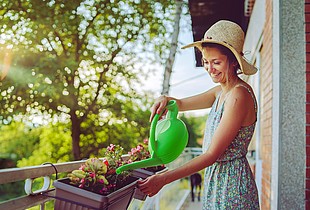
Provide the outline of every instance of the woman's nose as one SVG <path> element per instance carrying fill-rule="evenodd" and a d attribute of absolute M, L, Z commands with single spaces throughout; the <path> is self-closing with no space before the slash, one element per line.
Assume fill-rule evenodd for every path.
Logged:
<path fill-rule="evenodd" d="M 210 63 L 207 67 L 208 72 L 213 72 L 214 70 L 212 63 L 211 65 Z"/>

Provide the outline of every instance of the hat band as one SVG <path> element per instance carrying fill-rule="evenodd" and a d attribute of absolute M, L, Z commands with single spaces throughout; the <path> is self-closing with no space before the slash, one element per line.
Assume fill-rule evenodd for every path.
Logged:
<path fill-rule="evenodd" d="M 225 42 L 227 41 L 221 41 L 224 43 L 234 48 L 235 50 L 234 46 L 233 46 L 229 43 Z M 213 40 L 212 39 L 212 37 L 206 37 L 201 40 L 203 41 L 207 39 Z M 241 50 L 241 52 L 239 52 L 241 56 L 244 56 L 244 54 Z"/>

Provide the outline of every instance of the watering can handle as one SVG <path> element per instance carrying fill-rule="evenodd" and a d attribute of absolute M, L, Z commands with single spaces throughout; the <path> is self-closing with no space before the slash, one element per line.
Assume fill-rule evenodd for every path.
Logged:
<path fill-rule="evenodd" d="M 155 115 L 151 123 L 150 132 L 150 145 L 153 150 L 157 147 L 155 136 L 156 126 L 158 121 L 160 117 L 164 112 L 167 108 L 169 111 L 166 117 L 169 117 L 173 115 L 175 115 L 175 118 L 178 113 L 178 109 L 177 104 L 175 100 L 170 100 L 163 111 L 159 114 L 155 114 Z"/>

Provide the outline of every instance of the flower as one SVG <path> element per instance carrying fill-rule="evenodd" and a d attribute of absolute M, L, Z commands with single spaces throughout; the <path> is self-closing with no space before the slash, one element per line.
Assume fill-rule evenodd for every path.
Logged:
<path fill-rule="evenodd" d="M 80 167 L 78 170 L 74 170 L 67 176 L 70 180 L 70 184 L 71 184 L 90 191 L 105 195 L 115 191 L 115 189 L 117 182 L 121 182 L 125 181 L 128 176 L 130 175 L 129 172 L 124 172 L 116 176 L 116 168 L 117 168 L 125 163 L 121 157 L 123 154 L 123 148 L 117 145 L 110 144 L 104 151 L 104 158 L 95 158 L 97 157 L 87 159 Z"/>
<path fill-rule="evenodd" d="M 133 147 L 129 153 L 128 151 L 129 159 L 128 158 L 127 163 L 131 163 L 131 162 L 143 160 L 149 158 L 150 158 L 150 154 L 148 150 L 148 139 L 144 139 L 143 143 L 138 144 L 134 149 Z"/>
<path fill-rule="evenodd" d="M 128 152 L 129 157 L 127 160 L 127 164 L 137 161 L 143 160 L 146 159 L 151 158 L 151 155 L 148 149 L 148 144 L 149 140 L 144 138 L 143 143 L 139 143 L 135 148 L 132 148 L 130 152 Z M 164 165 L 160 166 L 150 167 L 147 169 L 154 171 L 160 170 L 160 169 L 164 168 Z"/>

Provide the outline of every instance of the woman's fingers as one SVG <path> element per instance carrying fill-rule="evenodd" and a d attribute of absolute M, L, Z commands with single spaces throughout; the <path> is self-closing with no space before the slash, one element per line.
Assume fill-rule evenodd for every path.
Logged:
<path fill-rule="evenodd" d="M 138 188 L 145 194 L 151 197 L 155 195 L 160 191 L 163 186 L 163 181 L 162 183 L 161 179 L 159 175 L 153 175 L 144 180 L 138 181 Z"/>
<path fill-rule="evenodd" d="M 138 181 L 138 185 L 139 189 L 145 189 L 146 187 L 146 185 L 147 179 L 143 179 L 145 180 L 140 180 Z"/>
<path fill-rule="evenodd" d="M 151 122 L 157 112 L 157 110 L 160 104 L 158 103 L 157 103 L 153 105 L 151 109 L 151 113 L 150 117 L 149 122 Z"/>
<path fill-rule="evenodd" d="M 148 179 L 144 179 L 146 180 L 142 180 L 138 181 L 138 187 L 140 190 L 141 191 L 145 194 L 151 197 L 152 195 L 153 197 L 152 191 L 151 193 L 151 189 L 148 183 Z"/>
<path fill-rule="evenodd" d="M 164 110 L 166 106 L 168 101 L 168 97 L 166 96 L 160 96 L 156 101 L 154 105 L 152 106 L 151 111 L 150 121 L 149 119 L 150 123 L 155 115 L 156 114 L 161 114 Z M 163 114 L 164 116 L 164 113 Z"/>

